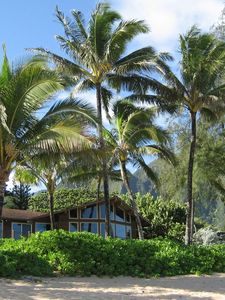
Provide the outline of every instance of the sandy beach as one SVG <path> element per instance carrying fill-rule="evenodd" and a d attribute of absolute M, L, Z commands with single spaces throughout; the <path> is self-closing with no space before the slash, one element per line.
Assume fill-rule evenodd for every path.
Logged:
<path fill-rule="evenodd" d="M 109 277 L 99 278 L 94 276 L 90 277 L 66 277 L 34 279 L 29 277 L 22 280 L 16 280 L 0 279 L 0 300 L 10 299 L 27 300 L 76 300 L 85 299 L 83 300 L 94 299 L 102 300 L 108 299 L 112 300 L 143 299 L 189 299 L 193 300 L 195 299 L 220 300 L 225 299 L 225 274 L 215 274 L 209 276 L 205 275 L 200 277 L 191 275 L 161 278 L 157 279 L 143 279 L 127 277 L 107 278 Z"/>

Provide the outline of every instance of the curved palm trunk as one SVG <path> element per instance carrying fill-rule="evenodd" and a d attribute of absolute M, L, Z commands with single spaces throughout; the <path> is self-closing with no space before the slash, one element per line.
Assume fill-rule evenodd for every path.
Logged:
<path fill-rule="evenodd" d="M 8 181 L 9 177 L 9 172 L 5 171 L 0 165 L 0 221 L 2 218 L 2 211 L 4 203 L 5 190 L 6 186 L 6 182 Z"/>
<path fill-rule="evenodd" d="M 191 112 L 191 142 L 189 155 L 188 170 L 187 192 L 187 201 L 188 207 L 186 221 L 186 229 L 185 240 L 185 244 L 188 245 L 192 243 L 193 232 L 194 222 L 194 210 L 193 189 L 193 172 L 194 160 L 196 145 L 196 114 L 195 112 Z"/>
<path fill-rule="evenodd" d="M 49 204 L 50 220 L 51 230 L 54 230 L 56 228 L 55 225 L 54 209 L 54 193 L 50 192 L 49 193 Z"/>
<path fill-rule="evenodd" d="M 0 221 L 2 218 L 2 211 L 4 203 L 4 199 L 5 189 L 6 182 L 4 181 L 0 181 Z"/>
<path fill-rule="evenodd" d="M 137 226 L 138 234 L 139 239 L 142 240 L 144 239 L 143 231 L 139 214 L 137 209 L 136 200 L 135 202 L 135 197 L 131 190 L 127 173 L 127 171 L 126 166 L 124 161 L 120 162 L 121 166 L 121 173 L 123 181 L 130 198 L 131 204 L 134 214 Z"/>
<path fill-rule="evenodd" d="M 100 194 L 101 182 L 101 178 L 99 175 L 97 186 L 97 201 L 100 201 Z"/>
<path fill-rule="evenodd" d="M 106 210 L 105 229 L 105 237 L 111 236 L 110 235 L 110 205 L 109 190 L 108 175 L 107 164 L 105 156 L 103 156 L 102 161 L 102 166 L 103 182 L 104 198 Z M 102 110 L 101 88 L 101 84 L 96 84 L 96 90 L 97 108 L 97 112 L 99 121 L 98 130 L 100 146 L 100 149 L 104 150 L 105 146 L 104 139 L 103 139 Z"/>

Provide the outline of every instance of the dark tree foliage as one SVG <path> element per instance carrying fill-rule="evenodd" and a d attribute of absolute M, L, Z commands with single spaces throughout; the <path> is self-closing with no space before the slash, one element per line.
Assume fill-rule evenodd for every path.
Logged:
<path fill-rule="evenodd" d="M 11 208 L 24 210 L 28 209 L 28 207 L 29 201 L 32 195 L 31 191 L 31 187 L 29 185 L 21 183 L 15 185 L 14 186 L 11 192 L 8 191 L 6 195 L 6 207 Z"/>

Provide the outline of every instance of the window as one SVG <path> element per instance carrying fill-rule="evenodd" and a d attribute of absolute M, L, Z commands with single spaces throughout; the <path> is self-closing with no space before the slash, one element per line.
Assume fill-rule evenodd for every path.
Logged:
<path fill-rule="evenodd" d="M 21 223 L 13 223 L 12 226 L 12 237 L 16 239 L 18 239 L 22 236 L 24 237 L 28 237 L 32 231 L 32 229 L 31 224 Z"/>
<path fill-rule="evenodd" d="M 116 221 L 119 221 L 124 222 L 125 218 L 124 220 L 124 211 L 118 207 L 115 207 L 115 217 Z"/>
<path fill-rule="evenodd" d="M 105 223 L 101 223 L 100 226 L 100 233 L 104 238 L 105 236 Z"/>
<path fill-rule="evenodd" d="M 105 204 L 101 204 L 100 207 L 100 217 L 101 219 L 105 219 Z"/>
<path fill-rule="evenodd" d="M 72 232 L 77 232 L 78 230 L 78 224 L 76 223 L 69 223 L 69 231 Z"/>
<path fill-rule="evenodd" d="M 69 210 L 69 218 L 72 219 L 77 219 L 77 214 L 78 216 L 77 211 L 77 209 L 78 208 Z"/>
<path fill-rule="evenodd" d="M 116 224 L 116 237 L 123 239 L 126 239 L 126 229 L 125 225 L 120 224 Z"/>
<path fill-rule="evenodd" d="M 128 213 L 126 213 L 126 222 L 129 223 L 131 222 L 131 215 Z"/>
<path fill-rule="evenodd" d="M 36 223 L 35 226 L 35 232 L 42 232 L 46 231 L 51 230 L 51 225 L 48 223 Z"/>
<path fill-rule="evenodd" d="M 0 238 L 4 237 L 3 236 L 3 222 L 0 222 Z"/>
<path fill-rule="evenodd" d="M 101 204 L 100 207 L 100 217 L 101 219 L 105 219 L 106 213 L 105 204 Z M 113 220 L 114 220 L 114 216 L 113 205 L 111 205 L 110 208 L 110 219 Z"/>
<path fill-rule="evenodd" d="M 93 233 L 96 233 L 97 235 L 98 231 L 97 223 L 81 223 L 81 231 L 85 231 Z"/>
<path fill-rule="evenodd" d="M 92 206 L 94 205 L 90 206 L 86 206 L 88 207 L 82 209 L 81 212 L 81 218 L 85 219 L 83 218 L 85 218 L 89 219 L 87 218 L 97 218 L 97 207 L 96 205 Z"/>
<path fill-rule="evenodd" d="M 110 205 L 110 220 L 114 220 L 114 206 L 112 205 Z"/>
<path fill-rule="evenodd" d="M 112 237 L 116 237 L 115 234 L 115 224 L 111 224 L 110 227 L 110 229 Z"/>
<path fill-rule="evenodd" d="M 126 226 L 126 237 L 127 239 L 131 239 L 132 237 L 131 226 Z"/>

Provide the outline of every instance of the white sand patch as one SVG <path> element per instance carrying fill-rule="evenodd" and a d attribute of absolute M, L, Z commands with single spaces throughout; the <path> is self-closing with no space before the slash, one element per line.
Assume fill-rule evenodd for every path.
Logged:
<path fill-rule="evenodd" d="M 169 300 L 178 299 L 188 299 L 192 300 L 196 299 L 215 300 L 225 300 L 225 274 L 213 274 L 215 275 L 197 277 L 192 275 L 161 278 L 157 279 L 145 279 L 126 277 L 107 278 L 109 277 L 99 278 L 94 276 L 90 277 L 69 277 L 45 278 L 40 281 L 12 280 L 4 279 L 0 279 L 0 300 L 16 299 L 19 300 L 72 300 L 84 299 L 82 300 L 96 299 L 101 300 L 105 299 L 116 300 L 128 300 L 140 299 L 145 300 L 158 299 L 156 300 L 165 299 Z"/>

